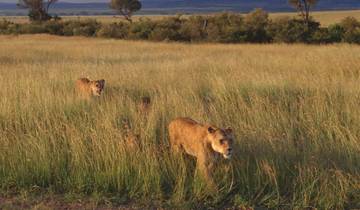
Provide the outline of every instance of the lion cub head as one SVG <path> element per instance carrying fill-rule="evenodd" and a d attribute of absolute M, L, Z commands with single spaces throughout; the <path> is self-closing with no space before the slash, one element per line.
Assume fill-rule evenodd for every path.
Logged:
<path fill-rule="evenodd" d="M 209 126 L 207 130 L 208 134 L 207 139 L 211 142 L 211 146 L 214 151 L 219 153 L 222 154 L 225 159 L 230 159 L 232 155 L 232 147 L 234 139 L 233 133 L 231 128 L 223 129 L 216 128 L 212 126 Z"/>
<path fill-rule="evenodd" d="M 103 79 L 100 80 L 90 81 L 89 84 L 91 91 L 94 96 L 100 96 L 104 88 L 105 82 L 105 80 Z"/>

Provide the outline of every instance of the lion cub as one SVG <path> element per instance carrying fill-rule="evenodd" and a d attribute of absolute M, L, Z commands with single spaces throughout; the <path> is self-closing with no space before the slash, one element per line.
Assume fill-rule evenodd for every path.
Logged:
<path fill-rule="evenodd" d="M 87 78 L 79 78 L 76 82 L 76 87 L 78 94 L 86 98 L 90 98 L 92 96 L 100 96 L 103 91 L 105 83 L 105 81 L 104 79 L 91 81 Z"/>
<path fill-rule="evenodd" d="M 150 112 L 151 106 L 151 101 L 150 97 L 146 96 L 144 97 L 142 97 L 140 103 L 138 105 L 138 109 L 140 113 L 147 114 Z"/>
<path fill-rule="evenodd" d="M 196 167 L 202 174 L 210 186 L 216 188 L 212 178 L 212 168 L 217 160 L 216 156 L 220 154 L 226 159 L 230 159 L 232 155 L 232 147 L 234 139 L 231 128 L 223 129 L 210 125 L 203 125 L 189 118 L 178 118 L 169 123 L 169 132 L 171 148 L 175 153 L 183 150 L 190 155 L 196 157 L 197 161 Z"/>
<path fill-rule="evenodd" d="M 128 149 L 132 150 L 139 149 L 139 135 L 135 134 L 133 130 L 129 121 L 130 120 L 124 119 L 122 121 L 124 133 L 125 144 L 126 144 Z"/>

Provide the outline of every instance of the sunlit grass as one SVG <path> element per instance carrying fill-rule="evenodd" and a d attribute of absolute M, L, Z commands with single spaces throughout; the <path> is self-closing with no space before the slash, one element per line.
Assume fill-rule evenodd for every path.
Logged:
<path fill-rule="evenodd" d="M 3 193 L 26 190 L 36 187 L 60 194 L 104 195 L 114 198 L 115 203 L 132 201 L 159 203 L 172 206 L 185 205 L 189 208 L 211 206 L 263 206 L 271 208 L 300 209 L 311 207 L 327 209 L 360 208 L 360 111 L 359 106 L 360 96 L 359 73 L 360 47 L 353 45 L 330 45 L 322 46 L 300 45 L 240 45 L 155 43 L 81 38 L 69 38 L 41 35 L 37 36 L 0 36 L 0 154 L 0 187 Z M 170 120 L 179 116 L 188 116 L 202 122 L 211 122 L 220 126 L 231 126 L 236 134 L 236 155 L 231 162 L 223 162 L 217 170 L 216 177 L 220 190 L 216 195 L 210 195 L 200 180 L 193 178 L 194 162 L 186 157 L 175 157 L 169 153 L 167 127 Z M 105 78 L 106 82 L 104 97 L 87 102 L 78 100 L 73 91 L 75 79 L 86 76 L 95 79 Z M 122 119 L 129 119 L 135 133 L 140 135 L 140 149 L 130 150 L 124 143 Z M 137 112 L 136 105 L 141 96 L 150 96 L 153 103 L 152 110 L 147 117 Z"/>

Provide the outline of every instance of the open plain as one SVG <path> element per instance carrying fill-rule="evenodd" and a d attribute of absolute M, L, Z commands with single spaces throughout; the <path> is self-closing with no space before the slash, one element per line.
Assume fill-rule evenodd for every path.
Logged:
<path fill-rule="evenodd" d="M 59 197 L 71 207 L 78 209 L 80 204 L 70 204 L 86 198 L 93 201 L 91 208 L 99 207 L 110 208 L 134 203 L 166 208 L 216 208 L 265 207 L 275 209 L 355 209 L 360 207 L 360 47 L 356 45 L 339 44 L 335 45 L 288 45 L 282 44 L 254 45 L 191 44 L 140 42 L 119 40 L 41 35 L 0 36 L 0 39 L 0 209 L 23 205 L 30 200 L 25 208 L 50 207 L 58 208 L 57 203 L 47 201 Z M 215 177 L 220 192 L 209 194 L 201 179 L 193 178 L 195 163 L 188 158 L 175 156 L 170 153 L 167 126 L 172 119 L 180 116 L 188 116 L 202 122 L 211 122 L 220 126 L 231 126 L 236 136 L 234 158 L 230 161 L 224 161 L 216 170 Z M 80 77 L 106 80 L 104 95 L 89 101 L 78 100 L 74 92 L 75 80 Z M 139 136 L 139 147 L 131 148 L 127 145 L 122 124 L 124 118 L 130 122 L 132 131 Z M 142 97 L 151 97 L 152 106 L 149 113 L 138 112 L 137 104 Z"/>

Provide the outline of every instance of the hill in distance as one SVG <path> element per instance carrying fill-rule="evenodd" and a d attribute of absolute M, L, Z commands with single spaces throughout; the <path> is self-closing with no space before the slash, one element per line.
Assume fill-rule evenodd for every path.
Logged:
<path fill-rule="evenodd" d="M 138 14 L 171 14 L 182 13 L 186 14 L 220 12 L 224 11 L 245 12 L 251 11 L 255 8 L 262 8 L 270 12 L 280 12 L 295 11 L 288 5 L 287 0 L 142 0 L 143 8 Z M 67 1 L 60 1 L 51 7 L 51 12 L 61 15 L 111 15 L 116 14 L 108 6 L 107 0 L 103 0 L 103 2 L 93 3 L 73 3 L 69 0 Z M 314 10 L 351 10 L 360 9 L 360 0 L 321 0 Z M 27 10 L 16 8 L 16 0 L 12 3 L 1 3 L 1 0 L 0 1 L 0 15 L 27 15 Z"/>

